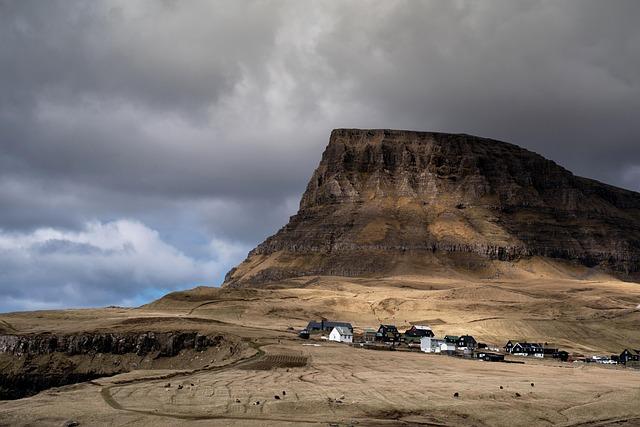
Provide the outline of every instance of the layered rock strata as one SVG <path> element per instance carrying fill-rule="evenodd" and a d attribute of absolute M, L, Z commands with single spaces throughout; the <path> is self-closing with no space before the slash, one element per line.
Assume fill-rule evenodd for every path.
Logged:
<path fill-rule="evenodd" d="M 245 261 L 226 275 L 225 285 L 235 287 L 268 283 L 293 277 L 313 275 L 374 276 L 401 273 L 424 274 L 435 268 L 482 269 L 488 260 L 514 261 L 535 256 L 565 260 L 587 267 L 597 268 L 623 278 L 637 277 L 640 270 L 640 194 L 577 176 L 550 160 L 512 144 L 463 134 L 384 130 L 337 129 L 333 131 L 319 166 L 313 174 L 301 201 L 299 210 L 282 229 L 252 250 Z"/>

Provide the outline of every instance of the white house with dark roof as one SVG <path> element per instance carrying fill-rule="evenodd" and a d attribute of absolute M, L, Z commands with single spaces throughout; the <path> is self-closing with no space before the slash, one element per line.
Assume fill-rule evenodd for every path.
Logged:
<path fill-rule="evenodd" d="M 337 326 L 332 329 L 329 335 L 329 340 L 332 341 L 347 343 L 353 343 L 353 333 L 349 328 L 341 326 Z"/>

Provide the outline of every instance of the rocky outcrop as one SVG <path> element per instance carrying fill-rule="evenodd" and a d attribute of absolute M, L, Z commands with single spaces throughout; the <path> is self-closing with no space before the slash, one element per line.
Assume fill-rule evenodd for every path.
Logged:
<path fill-rule="evenodd" d="M 533 256 L 561 259 L 609 272 L 623 278 L 637 277 L 640 269 L 640 194 L 576 176 L 552 161 L 512 144 L 468 135 L 388 130 L 337 129 L 332 132 L 329 144 L 303 195 L 298 213 L 279 231 L 250 252 L 246 260 L 227 274 L 224 285 L 235 287 L 260 284 L 306 275 L 371 276 L 398 273 L 428 273 L 434 265 L 480 269 L 489 260 L 513 261 Z"/>
<path fill-rule="evenodd" d="M 101 377 L 114 375 L 142 368 L 148 369 L 201 367 L 213 358 L 227 358 L 239 351 L 238 344 L 227 341 L 222 335 L 208 336 L 193 332 L 156 332 L 132 333 L 96 333 L 62 334 L 0 335 L 0 400 L 22 398 L 52 387 L 57 387 L 95 379 Z M 206 351 L 209 357 L 204 357 Z"/>
<path fill-rule="evenodd" d="M 211 337 L 194 332 L 166 332 L 160 333 L 149 332 L 145 333 L 88 333 L 68 335 L 45 334 L 25 335 L 0 335 L 0 353 L 7 353 L 18 356 L 26 355 L 30 356 L 48 354 L 56 352 L 68 355 L 92 354 L 103 353 L 120 355 L 130 353 L 142 356 L 152 353 L 162 357 L 171 357 L 186 349 L 193 349 L 197 351 L 204 351 L 207 347 L 218 345 L 222 339 L 222 336 Z"/>

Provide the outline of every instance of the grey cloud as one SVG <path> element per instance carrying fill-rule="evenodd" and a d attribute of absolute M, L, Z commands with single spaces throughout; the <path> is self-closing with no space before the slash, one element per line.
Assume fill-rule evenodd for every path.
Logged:
<path fill-rule="evenodd" d="M 39 255 L 58 254 L 73 255 L 71 254 L 80 255 L 109 255 L 114 251 L 104 250 L 98 247 L 88 243 L 80 243 L 62 239 L 51 239 L 41 242 L 39 242 L 33 246 L 33 252 Z"/>
<path fill-rule="evenodd" d="M 159 233 L 160 239 L 193 259 L 217 259 L 218 251 L 241 247 L 218 270 L 231 267 L 244 251 L 286 222 L 318 161 L 332 127 L 404 128 L 468 133 L 510 141 L 549 157 L 576 173 L 640 191 L 640 121 L 640 31 L 635 21 L 640 14 L 640 3 L 633 1 L 445 1 L 310 1 L 187 1 L 0 1 L 0 206 L 0 229 L 4 233 L 33 233 L 48 227 L 63 233 L 81 232 L 92 222 L 108 223 L 130 217 Z M 95 266 L 81 274 L 64 245 L 49 244 L 47 258 L 59 253 L 52 290 L 70 282 L 102 302 L 126 296 L 127 279 Z M 1 266 L 16 283 L 35 287 L 38 280 L 15 274 L 19 264 L 6 264 Z M 208 281 L 209 270 L 199 269 L 179 283 Z M 13 307 L 28 306 L 28 297 L 16 295 Z M 9 286 L 0 283 L 0 295 L 9 295 Z M 172 289 L 168 282 L 147 289 Z M 102 293 L 108 283 L 113 283 L 113 292 Z"/>

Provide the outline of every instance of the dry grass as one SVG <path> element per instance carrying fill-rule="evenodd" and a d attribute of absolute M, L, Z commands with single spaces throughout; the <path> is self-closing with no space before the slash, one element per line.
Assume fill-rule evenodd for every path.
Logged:
<path fill-rule="evenodd" d="M 58 425 L 70 417 L 86 425 L 127 424 L 173 425 L 184 422 L 212 425 L 296 425 L 358 422 L 362 425 L 514 425 L 578 425 L 582 423 L 635 425 L 640 423 L 640 370 L 530 360 L 524 365 L 478 362 L 417 353 L 372 351 L 322 342 L 320 347 L 303 346 L 288 327 L 301 328 L 311 319 L 325 318 L 352 322 L 359 329 L 387 321 L 406 328 L 412 323 L 430 323 L 437 335 L 470 333 L 485 342 L 501 345 L 508 339 L 526 339 L 553 343 L 563 348 L 585 354 L 618 352 L 625 347 L 640 347 L 640 309 L 640 286 L 603 277 L 576 278 L 582 271 L 568 271 L 566 267 L 532 260 L 529 268 L 520 264 L 510 280 L 487 280 L 399 275 L 385 278 L 303 277 L 259 289 L 196 288 L 190 291 L 174 293 L 142 308 L 48 311 L 0 315 L 0 324 L 19 333 L 100 330 L 134 331 L 195 330 L 245 339 L 262 348 L 266 355 L 236 365 L 188 374 L 169 369 L 162 373 L 141 371 L 43 393 L 32 398 L 0 403 L 0 425 Z"/>
<path fill-rule="evenodd" d="M 535 361 L 522 365 L 483 362 L 416 353 L 374 351 L 352 348 L 338 344 L 322 343 L 320 347 L 306 347 L 296 340 L 281 340 L 280 345 L 271 340 L 262 347 L 267 355 L 244 365 L 187 374 L 178 372 L 172 377 L 156 372 L 129 374 L 40 394 L 30 399 L 0 403 L 1 418 L 11 425 L 34 423 L 41 425 L 57 425 L 69 417 L 86 425 L 134 423 L 138 425 L 168 425 L 173 423 L 200 422 L 209 425 L 298 425 L 315 424 L 404 425 L 411 424 L 475 426 L 492 425 L 578 425 L 582 423 L 603 424 L 614 420 L 634 425 L 640 422 L 640 407 L 636 404 L 640 394 L 640 371 Z M 309 364 L 295 363 L 303 360 Z"/>

